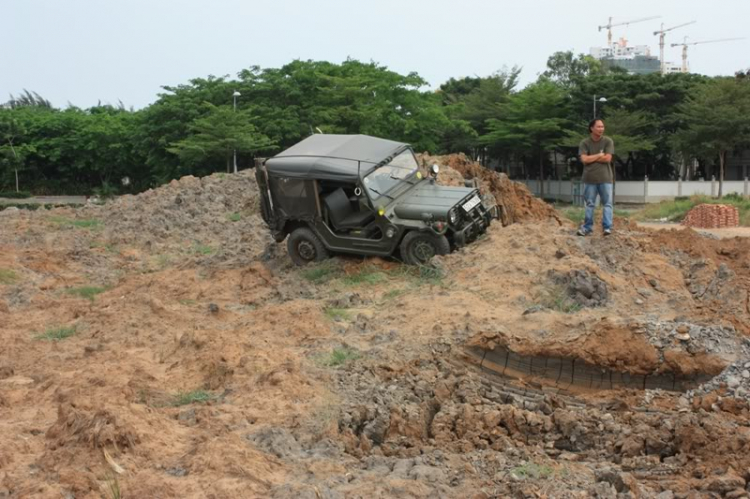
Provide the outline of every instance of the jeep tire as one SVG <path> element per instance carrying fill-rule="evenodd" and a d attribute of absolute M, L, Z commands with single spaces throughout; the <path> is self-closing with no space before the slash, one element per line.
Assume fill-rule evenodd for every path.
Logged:
<path fill-rule="evenodd" d="M 450 251 L 450 247 L 448 239 L 443 235 L 439 235 L 428 232 L 415 230 L 407 233 L 400 244 L 400 250 L 401 256 L 404 262 L 410 265 L 425 265 L 436 255 L 447 255 Z"/>
<path fill-rule="evenodd" d="M 287 243 L 288 253 L 295 264 L 299 266 L 303 266 L 313 262 L 318 262 L 327 259 L 330 255 L 320 239 L 308 228 L 296 228 L 289 236 Z"/>

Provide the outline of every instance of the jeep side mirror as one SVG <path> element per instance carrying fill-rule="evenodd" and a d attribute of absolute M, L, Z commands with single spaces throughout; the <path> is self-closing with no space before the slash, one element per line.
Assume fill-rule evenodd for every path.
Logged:
<path fill-rule="evenodd" d="M 437 164 L 433 164 L 430 168 L 430 173 L 432 177 L 436 178 L 439 172 L 439 167 Z"/>

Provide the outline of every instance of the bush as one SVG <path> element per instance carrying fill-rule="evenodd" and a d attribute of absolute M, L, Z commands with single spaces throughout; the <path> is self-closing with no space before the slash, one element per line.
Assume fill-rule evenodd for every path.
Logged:
<path fill-rule="evenodd" d="M 21 191 L 17 192 L 11 191 L 0 192 L 0 198 L 19 199 L 31 198 L 31 193 L 27 191 Z"/>
<path fill-rule="evenodd" d="M 93 189 L 94 194 L 98 196 L 102 199 L 109 199 L 118 195 L 118 188 L 114 185 L 106 181 L 104 181 L 100 187 Z"/>

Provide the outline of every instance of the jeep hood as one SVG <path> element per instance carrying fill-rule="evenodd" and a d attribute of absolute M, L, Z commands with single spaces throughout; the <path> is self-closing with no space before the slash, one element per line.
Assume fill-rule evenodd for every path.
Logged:
<path fill-rule="evenodd" d="M 423 219 L 423 214 L 428 213 L 437 218 L 445 219 L 448 211 L 476 189 L 464 187 L 443 186 L 432 183 L 428 180 L 424 180 L 395 200 L 393 210 L 397 216 L 403 219 Z"/>

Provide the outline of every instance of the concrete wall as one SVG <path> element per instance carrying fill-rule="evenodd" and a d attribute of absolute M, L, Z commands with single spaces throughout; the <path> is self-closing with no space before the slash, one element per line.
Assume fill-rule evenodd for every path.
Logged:
<path fill-rule="evenodd" d="M 664 200 L 671 200 L 679 196 L 688 196 L 700 194 L 714 197 L 718 195 L 719 181 L 656 181 L 644 180 L 642 181 L 617 181 L 615 188 L 615 203 L 657 203 Z M 583 184 L 579 181 L 566 181 L 549 179 L 544 182 L 544 198 L 577 204 L 582 203 Z M 747 178 L 745 180 L 723 181 L 723 194 L 738 193 L 750 198 L 750 183 Z M 541 191 L 540 180 L 515 180 L 526 185 L 532 193 L 539 196 Z"/>

